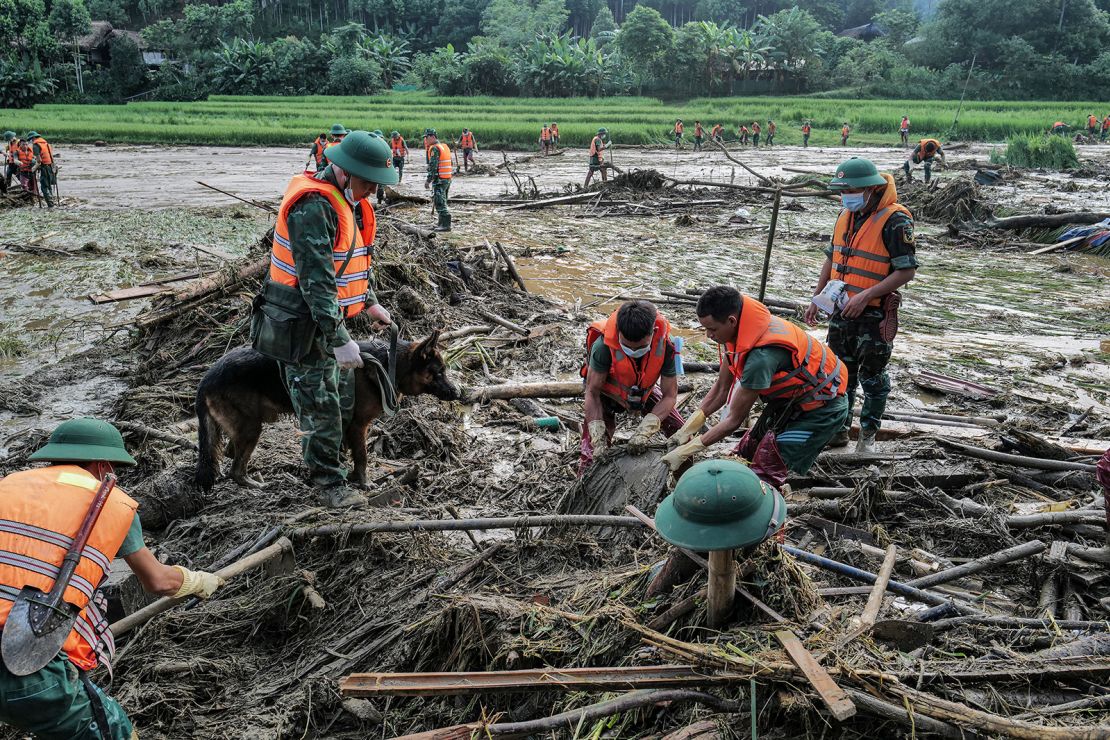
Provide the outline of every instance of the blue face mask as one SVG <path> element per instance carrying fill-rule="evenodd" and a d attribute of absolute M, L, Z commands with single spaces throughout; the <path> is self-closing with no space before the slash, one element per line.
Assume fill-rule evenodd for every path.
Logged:
<path fill-rule="evenodd" d="M 861 193 L 842 193 L 841 198 L 843 207 L 852 212 L 857 212 L 863 209 L 866 201 L 865 194 Z"/>

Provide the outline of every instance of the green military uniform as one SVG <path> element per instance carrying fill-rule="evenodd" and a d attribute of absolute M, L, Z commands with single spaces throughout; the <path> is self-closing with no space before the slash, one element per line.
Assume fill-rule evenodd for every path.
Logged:
<path fill-rule="evenodd" d="M 54 207 L 54 196 L 56 184 L 56 173 L 53 164 L 47 165 L 41 164 L 38 169 L 40 188 L 40 192 L 46 201 L 48 207 Z M 36 143 L 33 146 L 33 152 L 36 160 L 40 160 L 42 153 L 42 147 Z"/>
<path fill-rule="evenodd" d="M 331 350 L 350 341 L 339 304 L 332 250 L 340 227 L 338 215 L 324 195 L 310 193 L 299 199 L 290 210 L 287 219 L 290 247 L 294 257 L 299 289 L 310 311 L 317 328 L 312 349 L 299 363 L 281 363 L 282 374 L 300 424 L 302 452 L 313 483 L 326 488 L 346 481 L 347 470 L 341 465 L 341 449 L 343 432 L 352 415 L 354 400 L 354 370 L 339 368 Z M 338 187 L 330 166 L 319 177 Z M 378 304 L 373 290 L 368 289 L 366 307 Z M 361 228 L 361 209 L 354 208 L 356 227 Z"/>
<path fill-rule="evenodd" d="M 439 148 L 430 148 L 428 152 L 427 180 L 432 186 L 434 207 L 437 213 L 437 227 L 451 230 L 451 214 L 448 207 L 448 194 L 452 180 L 440 178 L 439 173 L 440 152 Z"/>
<path fill-rule="evenodd" d="M 854 406 L 857 381 L 862 388 L 864 396 L 860 419 L 861 429 L 874 431 L 880 427 L 891 385 L 886 369 L 893 351 L 893 342 L 882 339 L 879 326 L 885 316 L 880 307 L 868 306 L 856 319 L 846 319 L 838 312 L 831 317 L 827 341 L 828 345 L 845 364 L 848 370 L 848 384 L 847 401 L 849 410 Z M 911 217 L 901 212 L 894 212 L 883 227 L 882 238 L 891 259 L 891 270 L 918 268 L 915 252 L 913 224 Z M 856 222 L 863 225 L 870 213 L 863 213 L 857 217 Z M 827 257 L 833 259 L 833 248 L 830 244 L 825 250 Z M 845 430 L 851 425 L 851 413 L 844 423 Z"/>
<path fill-rule="evenodd" d="M 25 676 L 14 676 L 0 660 L 0 723 L 8 724 L 43 740 L 89 739 L 126 740 L 132 737 L 132 724 L 122 706 L 85 678 L 64 653 L 60 653 L 40 670 Z M 121 558 L 131 555 L 144 547 L 140 520 L 137 513 L 115 557 Z M 102 729 L 97 718 L 97 708 L 102 708 L 108 728 Z"/>
<path fill-rule="evenodd" d="M 842 428 L 848 415 L 848 402 L 846 396 L 838 396 L 820 407 L 811 411 L 802 412 L 789 401 L 774 401 L 767 403 L 751 432 L 751 439 L 760 440 L 770 431 L 775 432 L 779 452 L 787 468 L 796 473 L 803 474 L 807 472 L 829 440 Z M 756 347 L 746 355 L 740 384 L 742 388 L 758 391 L 770 388 L 775 374 L 779 372 L 789 372 L 795 369 L 790 351 L 780 347 Z"/>

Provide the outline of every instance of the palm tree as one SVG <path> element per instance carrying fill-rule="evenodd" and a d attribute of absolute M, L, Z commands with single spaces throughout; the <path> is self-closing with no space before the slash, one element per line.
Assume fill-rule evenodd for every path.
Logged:
<path fill-rule="evenodd" d="M 386 34 L 379 34 L 378 36 L 366 38 L 358 44 L 358 54 L 378 63 L 382 70 L 384 86 L 388 89 L 392 88 L 396 78 L 403 76 L 412 66 L 409 42 Z"/>

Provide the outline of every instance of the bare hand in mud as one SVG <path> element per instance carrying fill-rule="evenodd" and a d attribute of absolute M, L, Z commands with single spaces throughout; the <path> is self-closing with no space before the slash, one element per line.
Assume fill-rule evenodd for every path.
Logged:
<path fill-rule="evenodd" d="M 869 291 L 864 290 L 851 297 L 851 298 L 841 311 L 841 315 L 845 318 L 849 319 L 853 319 L 861 315 L 871 299 Z"/>
<path fill-rule="evenodd" d="M 818 325 L 818 315 L 819 309 L 815 304 L 811 303 L 806 309 L 804 315 L 804 320 L 807 325 L 812 327 Z"/>

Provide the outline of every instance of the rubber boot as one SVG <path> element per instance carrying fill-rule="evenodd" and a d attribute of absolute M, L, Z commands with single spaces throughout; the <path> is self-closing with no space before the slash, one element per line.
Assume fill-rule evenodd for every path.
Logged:
<path fill-rule="evenodd" d="M 877 430 L 869 429 L 861 429 L 855 450 L 856 454 L 869 454 L 875 451 L 874 446 L 875 446 Z"/>
<path fill-rule="evenodd" d="M 448 232 L 452 231 L 450 214 L 440 215 L 437 226 L 434 229 L 435 232 Z"/>
<path fill-rule="evenodd" d="M 346 484 L 346 482 L 338 485 L 330 486 L 323 490 L 322 497 L 326 506 L 333 509 L 365 508 L 369 505 L 366 495 Z"/>
<path fill-rule="evenodd" d="M 828 447 L 833 448 L 842 448 L 848 446 L 850 439 L 848 430 L 841 430 L 832 437 L 827 444 Z"/>

